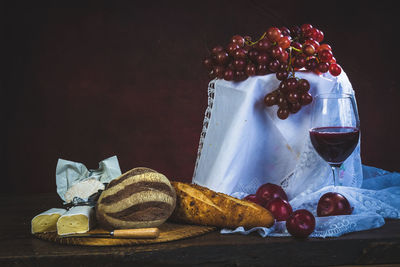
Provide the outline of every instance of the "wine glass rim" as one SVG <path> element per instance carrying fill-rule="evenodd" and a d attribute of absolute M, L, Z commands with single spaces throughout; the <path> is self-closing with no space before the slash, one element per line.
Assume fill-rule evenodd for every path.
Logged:
<path fill-rule="evenodd" d="M 354 96 L 353 94 L 347 93 L 321 93 L 314 96 L 317 98 L 353 98 Z"/>

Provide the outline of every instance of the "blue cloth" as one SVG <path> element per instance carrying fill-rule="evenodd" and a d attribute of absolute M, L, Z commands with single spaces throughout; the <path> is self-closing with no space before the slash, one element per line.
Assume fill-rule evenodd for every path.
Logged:
<path fill-rule="evenodd" d="M 362 170 L 364 179 L 361 188 L 341 186 L 336 186 L 336 191 L 342 194 L 347 198 L 354 209 L 351 215 L 334 216 L 324 217 L 317 217 L 316 210 L 318 201 L 323 194 L 334 190 L 332 186 L 327 186 L 317 191 L 310 194 L 301 194 L 290 201 L 293 210 L 302 209 L 306 209 L 315 215 L 316 221 L 316 227 L 310 237 L 337 237 L 347 233 L 371 229 L 381 227 L 385 222 L 385 218 L 400 219 L 400 173 L 396 172 L 391 172 L 370 166 L 362 165 Z M 225 234 L 237 233 L 246 234 L 256 231 L 263 237 L 270 236 L 289 236 L 284 222 L 276 222 L 272 228 L 257 227 L 252 229 L 245 229 L 242 227 L 235 229 L 222 229 L 220 233 Z M 235 196 L 241 198 L 245 196 L 237 192 Z"/>

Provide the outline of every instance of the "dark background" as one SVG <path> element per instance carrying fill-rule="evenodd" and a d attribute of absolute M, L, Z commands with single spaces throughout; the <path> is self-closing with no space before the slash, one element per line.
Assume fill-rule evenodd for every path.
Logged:
<path fill-rule="evenodd" d="M 201 63 L 210 48 L 218 44 L 226 45 L 233 34 L 249 35 L 257 39 L 269 26 L 291 26 L 295 24 L 311 23 L 325 33 L 325 41 L 333 47 L 334 55 L 349 77 L 356 92 L 362 128 L 362 162 L 366 164 L 392 171 L 399 171 L 398 158 L 399 110 L 398 35 L 396 2 L 372 1 L 203 1 L 99 1 L 63 1 L 2 2 L 1 61 L 1 192 L 18 193 L 55 192 L 55 169 L 58 158 L 81 162 L 89 168 L 98 168 L 98 161 L 117 154 L 123 172 L 138 166 L 153 168 L 174 180 L 191 181 L 207 98 L 208 77 Z"/>

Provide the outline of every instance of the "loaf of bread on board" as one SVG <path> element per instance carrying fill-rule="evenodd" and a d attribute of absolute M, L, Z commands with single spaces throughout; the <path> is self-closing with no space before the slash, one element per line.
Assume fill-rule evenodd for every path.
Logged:
<path fill-rule="evenodd" d="M 177 196 L 176 208 L 170 218 L 171 221 L 194 224 L 213 226 L 233 229 L 242 226 L 247 229 L 255 227 L 271 227 L 274 223 L 274 217 L 268 210 L 252 202 L 235 198 L 225 194 L 216 192 L 205 187 L 193 184 L 178 182 L 171 182 L 175 189 Z"/>
<path fill-rule="evenodd" d="M 176 197 L 174 189 L 167 178 L 162 174 L 148 168 L 139 167 L 141 168 L 135 168 L 125 173 L 111 181 L 99 197 L 96 207 L 96 215 L 99 225 L 106 229 L 137 228 L 156 227 L 164 223 L 171 214 L 175 207 Z"/>

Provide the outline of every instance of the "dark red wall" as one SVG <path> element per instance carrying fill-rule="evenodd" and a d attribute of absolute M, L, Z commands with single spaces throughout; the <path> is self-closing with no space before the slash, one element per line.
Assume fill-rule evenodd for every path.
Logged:
<path fill-rule="evenodd" d="M 51 192 L 55 190 L 55 170 L 57 159 L 62 158 L 85 163 L 88 168 L 97 168 L 98 161 L 117 154 L 123 172 L 138 166 L 150 167 L 167 175 L 170 179 L 191 181 L 207 98 L 208 79 L 201 62 L 208 49 L 217 44 L 224 44 L 236 33 L 258 37 L 270 26 L 289 26 L 309 22 L 324 31 L 327 42 L 331 44 L 336 58 L 348 75 L 356 91 L 362 126 L 362 163 L 390 170 L 400 171 L 397 153 L 400 149 L 398 138 L 399 129 L 400 93 L 397 65 L 399 61 L 396 50 L 398 28 L 394 26 L 398 18 L 395 7 L 366 1 L 355 2 L 265 1 L 140 1 L 82 1 L 74 5 L 70 1 L 18 2 L 4 4 L 2 17 L 1 54 L 2 146 L 1 150 L 2 192 Z"/>

